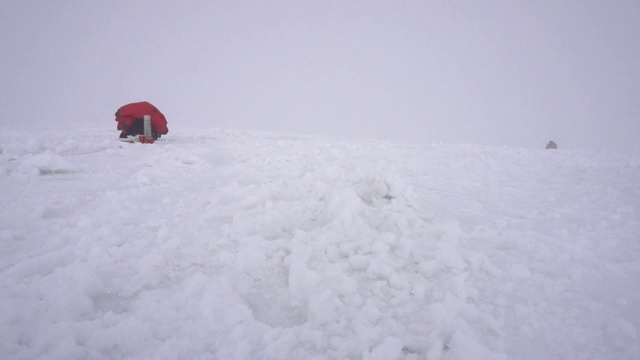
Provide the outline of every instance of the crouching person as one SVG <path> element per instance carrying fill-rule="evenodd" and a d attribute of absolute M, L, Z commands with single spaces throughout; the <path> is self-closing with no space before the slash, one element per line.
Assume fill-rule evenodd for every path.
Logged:
<path fill-rule="evenodd" d="M 144 116 L 149 114 L 153 139 L 155 140 L 168 133 L 167 121 L 165 117 L 155 106 L 148 102 L 141 102 L 131 103 L 123 106 L 118 109 L 115 114 L 115 120 L 117 123 L 117 130 L 121 130 L 120 138 L 126 138 L 129 136 L 144 135 Z"/>

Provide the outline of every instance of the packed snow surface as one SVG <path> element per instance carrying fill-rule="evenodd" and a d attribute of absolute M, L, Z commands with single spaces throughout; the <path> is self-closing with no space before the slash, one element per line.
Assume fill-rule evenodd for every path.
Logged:
<path fill-rule="evenodd" d="M 350 140 L 215 129 L 175 131 L 151 145 L 119 142 L 115 131 L 85 129 L 72 131 L 0 132 L 0 359 L 352 359 L 639 359 L 640 355 L 640 167 L 639 155 L 585 150 L 540 150 L 464 145 L 401 145 L 377 141 Z"/>

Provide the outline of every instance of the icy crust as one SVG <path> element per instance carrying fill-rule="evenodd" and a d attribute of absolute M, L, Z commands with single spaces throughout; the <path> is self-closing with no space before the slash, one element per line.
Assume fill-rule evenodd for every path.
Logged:
<path fill-rule="evenodd" d="M 638 235 L 640 231 L 640 169 L 638 157 L 587 151 L 544 151 L 459 145 L 402 146 L 381 142 L 344 140 L 220 130 L 178 132 L 151 145 L 120 143 L 111 132 L 19 133 L 0 132 L 1 229 L 0 288 L 0 359 L 44 359 L 436 359 L 634 359 L 640 352 L 640 271 Z"/>

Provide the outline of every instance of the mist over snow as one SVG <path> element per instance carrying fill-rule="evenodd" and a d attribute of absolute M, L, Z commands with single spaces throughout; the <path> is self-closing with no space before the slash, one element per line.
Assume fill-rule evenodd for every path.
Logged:
<path fill-rule="evenodd" d="M 432 144 L 409 146 L 396 143 L 222 129 L 174 131 L 151 145 L 120 143 L 115 130 L 85 128 L 72 130 L 0 131 L 0 359 L 324 359 L 636 359 L 640 353 L 640 154 L 587 150 L 528 150 L 523 148 Z"/>
<path fill-rule="evenodd" d="M 589 149 L 640 150 L 640 0 L 445 1 L 332 1 L 296 0 L 234 1 L 158 0 L 114 1 L 58 1 L 11 0 L 0 2 L 0 128 L 22 130 L 67 127 L 103 127 L 122 104 L 147 100 L 163 111 L 170 123 L 194 127 L 254 130 L 365 139 L 375 139 L 412 144 L 432 143 L 469 144 L 537 149 L 553 139 L 564 149 Z"/>

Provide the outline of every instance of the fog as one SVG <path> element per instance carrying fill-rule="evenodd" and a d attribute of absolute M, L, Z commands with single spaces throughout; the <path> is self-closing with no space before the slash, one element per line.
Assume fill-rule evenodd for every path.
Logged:
<path fill-rule="evenodd" d="M 469 143 L 542 149 L 552 138 L 561 148 L 640 149 L 640 2 L 636 1 L 297 1 L 2 1 L 0 5 L 0 127 L 6 129 L 69 127 L 95 128 L 112 127 L 117 138 L 113 112 L 126 103 L 144 100 L 154 103 L 167 117 L 171 134 L 183 128 L 214 127 L 323 135 L 337 137 L 382 139 L 400 143 Z"/>

